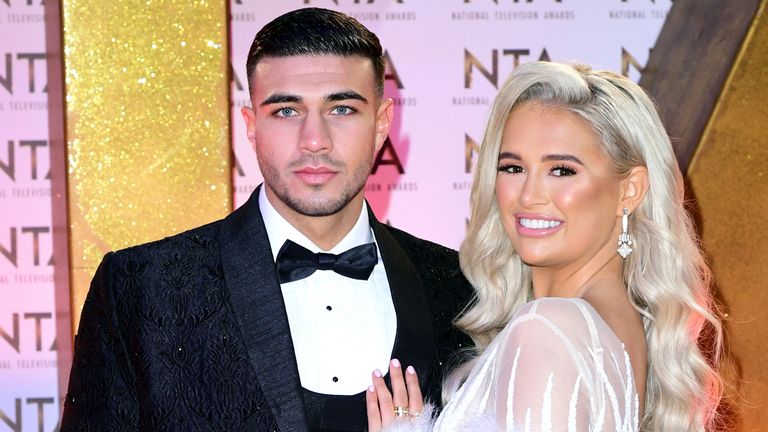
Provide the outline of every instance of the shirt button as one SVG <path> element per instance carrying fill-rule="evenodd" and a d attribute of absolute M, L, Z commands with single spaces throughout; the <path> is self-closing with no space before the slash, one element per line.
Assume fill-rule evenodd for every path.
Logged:
<path fill-rule="evenodd" d="M 339 379 L 337 379 L 339 378 L 334 376 L 332 379 L 333 382 L 338 382 Z"/>
<path fill-rule="evenodd" d="M 326 305 L 326 310 L 331 311 L 332 309 L 332 308 L 329 304 L 327 307 Z"/>

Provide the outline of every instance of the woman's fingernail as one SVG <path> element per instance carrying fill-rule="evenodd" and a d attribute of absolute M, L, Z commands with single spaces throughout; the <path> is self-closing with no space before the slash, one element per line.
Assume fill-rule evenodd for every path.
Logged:
<path fill-rule="evenodd" d="M 398 359 L 392 359 L 391 362 L 392 366 L 399 368 L 401 365 Z"/>
<path fill-rule="evenodd" d="M 413 366 L 408 366 L 406 370 L 408 374 L 415 374 L 416 372 Z"/>
<path fill-rule="evenodd" d="M 368 387 L 368 391 L 370 392 L 374 392 L 375 391 L 375 387 L 372 385 Z"/>
<path fill-rule="evenodd" d="M 374 376 L 378 377 L 382 377 L 382 373 L 381 372 L 379 369 L 375 369 L 373 373 L 374 373 Z"/>

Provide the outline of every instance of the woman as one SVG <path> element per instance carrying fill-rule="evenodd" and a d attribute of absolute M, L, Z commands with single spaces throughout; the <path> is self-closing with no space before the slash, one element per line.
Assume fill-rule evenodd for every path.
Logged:
<path fill-rule="evenodd" d="M 476 289 L 476 299 L 455 323 L 475 340 L 476 357 L 453 373 L 444 385 L 445 408 L 434 424 L 412 418 L 423 409 L 415 373 L 409 368 L 404 377 L 396 360 L 390 368 L 393 392 L 391 396 L 378 370 L 367 393 L 370 431 L 389 426 L 405 430 L 610 431 L 699 431 L 713 428 L 722 385 L 715 369 L 721 342 L 721 328 L 713 310 L 709 273 L 683 202 L 683 181 L 668 138 L 652 103 L 641 88 L 621 75 L 580 66 L 541 62 L 520 66 L 504 84 L 494 102 L 478 160 L 471 198 L 472 212 L 468 234 L 460 250 L 462 270 Z"/>

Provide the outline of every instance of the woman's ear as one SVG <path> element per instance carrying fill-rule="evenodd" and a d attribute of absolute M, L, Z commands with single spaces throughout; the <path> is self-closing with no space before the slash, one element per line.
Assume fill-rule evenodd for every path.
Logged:
<path fill-rule="evenodd" d="M 621 182 L 621 196 L 616 215 L 621 217 L 624 208 L 628 209 L 629 213 L 632 213 L 639 207 L 646 195 L 649 187 L 649 180 L 647 167 L 638 166 L 631 169 L 629 173 Z"/>

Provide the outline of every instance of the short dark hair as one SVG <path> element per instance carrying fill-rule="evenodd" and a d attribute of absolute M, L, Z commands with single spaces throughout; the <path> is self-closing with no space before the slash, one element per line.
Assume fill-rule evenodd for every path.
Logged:
<path fill-rule="evenodd" d="M 385 63 L 382 47 L 377 36 L 355 19 L 342 13 L 322 8 L 303 8 L 283 14 L 267 24 L 257 33 L 249 51 L 246 66 L 249 91 L 252 91 L 252 75 L 257 64 L 265 57 L 284 57 L 308 55 L 334 55 L 347 57 L 358 56 L 370 59 L 373 65 L 375 90 L 379 96 L 383 94 Z"/>

